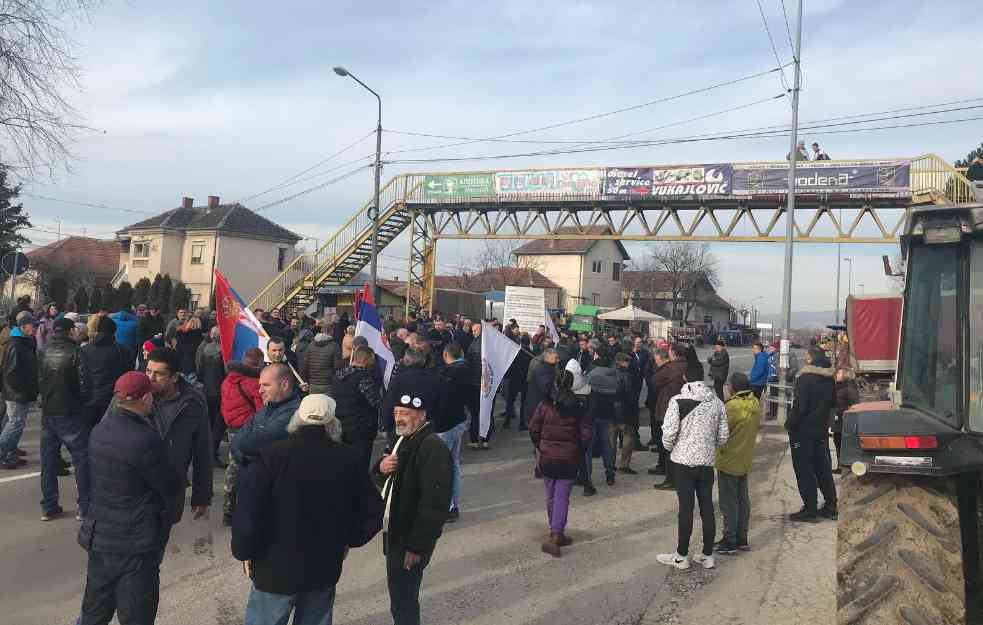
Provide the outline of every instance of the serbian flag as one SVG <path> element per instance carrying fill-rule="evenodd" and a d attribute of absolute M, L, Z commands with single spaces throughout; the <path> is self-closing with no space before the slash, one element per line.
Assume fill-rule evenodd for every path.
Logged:
<path fill-rule="evenodd" d="M 261 348 L 265 358 L 269 337 L 259 321 L 224 277 L 219 270 L 214 269 L 216 316 L 220 334 L 223 362 L 240 361 L 249 348 Z"/>
<path fill-rule="evenodd" d="M 378 363 L 383 371 L 383 380 L 385 388 L 389 386 L 391 376 L 395 363 L 395 357 L 389 346 L 384 333 L 383 326 L 375 307 L 371 304 L 363 301 L 360 306 L 355 335 L 365 337 L 369 346 L 375 353 Z"/>

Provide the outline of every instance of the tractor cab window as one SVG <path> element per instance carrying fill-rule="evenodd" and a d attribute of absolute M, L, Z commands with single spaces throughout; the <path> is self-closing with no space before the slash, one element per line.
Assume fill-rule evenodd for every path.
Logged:
<path fill-rule="evenodd" d="M 983 431 L 983 239 L 972 242 L 969 303 L 969 349 L 968 353 L 969 395 L 968 425 L 970 429 L 979 432 Z"/>
<path fill-rule="evenodd" d="M 960 383 L 960 363 L 958 346 L 957 311 L 959 260 L 958 245 L 921 245 L 911 247 L 908 265 L 907 288 L 901 386 L 903 403 L 934 415 L 957 427 L 962 403 L 959 399 Z"/>

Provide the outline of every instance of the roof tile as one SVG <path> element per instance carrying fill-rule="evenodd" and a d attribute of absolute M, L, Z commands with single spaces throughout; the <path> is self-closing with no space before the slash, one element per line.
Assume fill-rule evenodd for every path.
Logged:
<path fill-rule="evenodd" d="M 121 229 L 118 233 L 122 234 L 132 230 L 163 228 L 181 230 L 216 230 L 223 232 L 252 235 L 297 241 L 302 237 L 237 203 L 232 204 L 222 204 L 210 209 L 208 207 L 176 208 Z"/>

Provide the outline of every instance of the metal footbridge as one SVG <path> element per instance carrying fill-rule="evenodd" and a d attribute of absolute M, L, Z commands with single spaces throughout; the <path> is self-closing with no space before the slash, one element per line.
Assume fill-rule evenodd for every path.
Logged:
<path fill-rule="evenodd" d="M 401 174 L 391 179 L 380 191 L 379 252 L 409 227 L 410 233 L 407 303 L 411 289 L 422 309 L 429 310 L 433 295 L 438 239 L 608 239 L 648 241 L 780 242 L 784 240 L 788 165 L 785 161 L 754 162 L 632 167 L 602 167 Z M 973 186 L 959 171 L 935 154 L 912 158 L 805 162 L 797 165 L 794 228 L 796 242 L 894 244 L 903 228 L 911 206 L 942 205 L 976 201 Z M 372 200 L 368 201 L 315 252 L 300 254 L 249 303 L 252 308 L 300 310 L 315 301 L 320 286 L 345 284 L 371 261 Z"/>

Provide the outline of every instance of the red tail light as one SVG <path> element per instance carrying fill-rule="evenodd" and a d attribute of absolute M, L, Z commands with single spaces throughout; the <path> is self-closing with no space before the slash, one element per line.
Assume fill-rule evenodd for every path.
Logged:
<path fill-rule="evenodd" d="M 937 449 L 939 444 L 936 436 L 868 436 L 860 435 L 859 440 L 861 449 L 868 450 L 904 450 Z"/>

